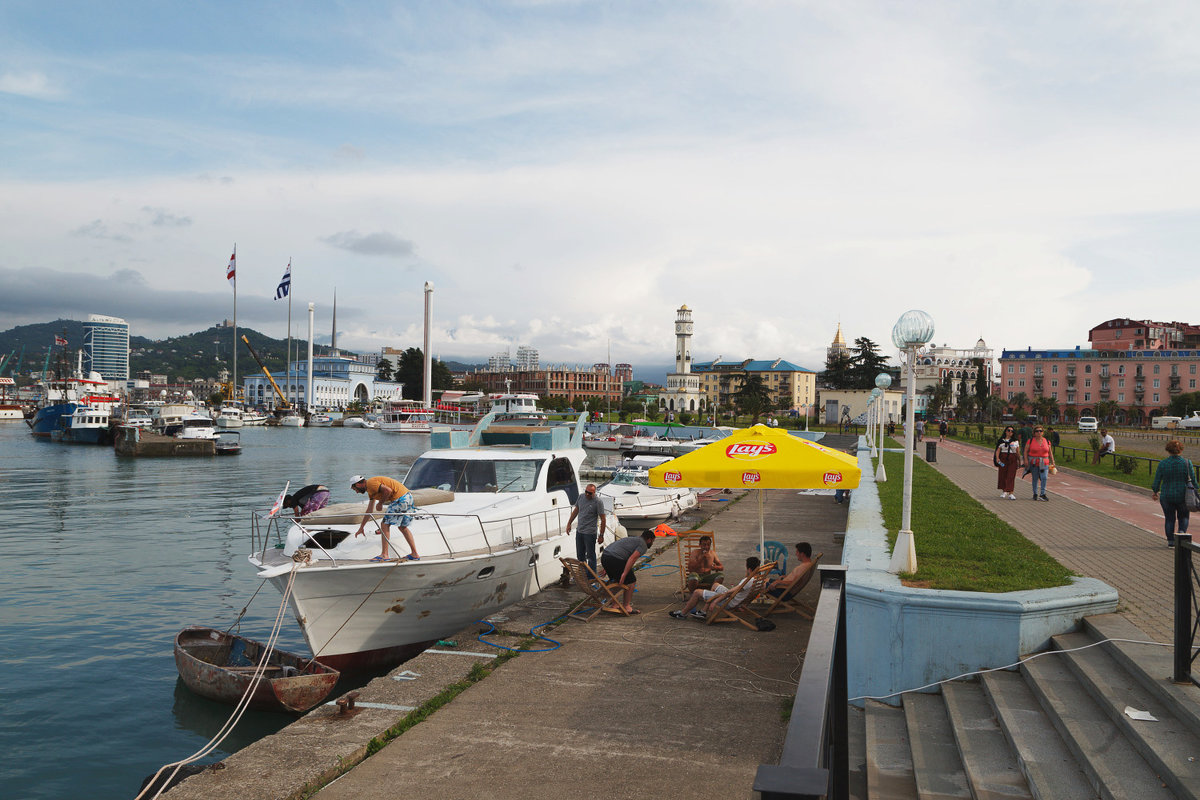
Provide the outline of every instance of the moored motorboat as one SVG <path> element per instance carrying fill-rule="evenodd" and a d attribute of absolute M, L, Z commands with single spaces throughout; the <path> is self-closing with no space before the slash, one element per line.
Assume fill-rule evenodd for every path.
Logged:
<path fill-rule="evenodd" d="M 285 412 L 278 418 L 280 427 L 304 427 L 305 423 L 305 417 L 295 410 L 290 410 Z"/>
<path fill-rule="evenodd" d="M 430 433 L 433 427 L 434 415 L 432 411 L 426 408 L 420 402 L 409 400 L 398 400 L 390 402 L 386 405 L 379 421 L 379 429 L 385 432 L 396 433 Z"/>
<path fill-rule="evenodd" d="M 24 410 L 20 403 L 10 396 L 10 392 L 15 395 L 15 380 L 7 377 L 0 377 L 0 422 L 9 421 L 24 421 Z"/>
<path fill-rule="evenodd" d="M 216 455 L 237 455 L 241 453 L 241 446 L 240 433 L 236 431 L 220 431 L 215 438 L 214 447 Z"/>
<path fill-rule="evenodd" d="M 683 488 L 658 488 L 649 486 L 646 470 L 620 469 L 615 472 L 611 481 L 598 489 L 598 495 L 603 499 L 611 500 L 614 512 L 622 524 L 635 528 L 645 528 L 675 517 L 699 505 L 695 490 Z"/>
<path fill-rule="evenodd" d="M 236 704 L 249 690 L 265 649 L 261 643 L 235 634 L 206 627 L 191 626 L 182 630 L 176 637 L 174 652 L 178 672 L 185 685 L 195 693 L 220 702 Z M 320 662 L 292 653 L 275 649 L 271 654 L 249 701 L 250 707 L 259 710 L 302 713 L 323 702 L 334 688 L 340 676 L 339 672 Z"/>
<path fill-rule="evenodd" d="M 265 413 L 251 409 L 248 409 L 243 412 L 242 418 L 244 426 L 260 426 L 265 425 L 270 416 Z"/>
<path fill-rule="evenodd" d="M 303 547 L 311 552 L 311 561 L 296 568 L 288 602 L 314 655 L 326 664 L 345 670 L 391 665 L 556 581 L 562 572 L 558 557 L 575 553 L 574 537 L 565 527 L 581 489 L 577 475 L 586 455 L 581 446 L 582 424 L 574 428 L 497 424 L 491 413 L 472 431 L 434 430 L 430 448 L 413 465 L 403 482 L 414 494 L 417 506 L 410 526 L 421 560 L 371 562 L 381 552 L 379 536 L 354 537 L 364 506 L 323 520 L 320 512 L 298 524 L 276 518 L 266 525 L 256 521 L 250 563 L 281 592 L 285 592 L 294 567 L 292 556 Z M 393 527 L 391 557 L 408 555 L 403 536 Z M 614 519 L 608 529 L 621 531 Z"/>
<path fill-rule="evenodd" d="M 221 428 L 241 428 L 245 424 L 244 419 L 244 410 L 240 403 L 226 401 L 221 406 L 215 420 L 216 427 Z"/>
<path fill-rule="evenodd" d="M 332 427 L 334 421 L 332 416 L 326 413 L 316 412 L 310 414 L 307 420 L 308 427 Z"/>

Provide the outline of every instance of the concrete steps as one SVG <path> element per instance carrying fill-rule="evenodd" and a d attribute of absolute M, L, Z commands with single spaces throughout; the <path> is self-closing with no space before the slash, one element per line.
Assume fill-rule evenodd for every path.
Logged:
<path fill-rule="evenodd" d="M 871 701 L 851 714 L 851 795 L 858 800 L 1090 800 L 1168 800 L 1173 797 L 1200 800 L 1200 688 L 1171 684 L 1171 649 L 1145 644 L 1148 637 L 1118 614 L 1085 619 L 1081 632 L 1054 637 L 1051 651 L 1025 660 L 1018 670 L 987 673 L 973 680 L 946 683 L 938 694 L 907 694 L 900 709 Z M 1125 713 L 1127 707 L 1153 714 L 1157 722 L 1133 720 Z"/>

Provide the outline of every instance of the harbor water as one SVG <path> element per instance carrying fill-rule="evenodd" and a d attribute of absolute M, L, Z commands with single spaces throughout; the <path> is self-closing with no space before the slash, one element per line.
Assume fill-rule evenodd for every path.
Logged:
<path fill-rule="evenodd" d="M 173 657 L 174 634 L 189 623 L 228 627 L 261 585 L 247 561 L 251 510 L 267 511 L 287 480 L 294 489 L 312 482 L 331 486 L 333 503 L 361 499 L 348 488 L 352 474 L 404 476 L 413 460 L 428 447 L 428 435 L 385 434 L 371 429 L 242 428 L 243 454 L 230 457 L 118 459 L 110 447 L 58 444 L 34 439 L 25 423 L 0 423 L 0 502 L 10 521 L 1 529 L 3 588 L 0 598 L 0 660 L 5 678 L 0 687 L 0 775 L 3 796 L 14 798 L 133 798 L 143 779 L 166 763 L 185 758 L 202 748 L 227 720 L 231 708 L 192 695 L 179 681 Z M 289 723 L 291 716 L 250 712 L 224 744 L 201 763 L 212 762 Z M 279 605 L 279 593 L 266 585 L 250 606 L 239 628 L 244 635 L 266 640 Z M 287 617 L 279 647 L 305 653 L 309 652 L 291 615 Z"/>

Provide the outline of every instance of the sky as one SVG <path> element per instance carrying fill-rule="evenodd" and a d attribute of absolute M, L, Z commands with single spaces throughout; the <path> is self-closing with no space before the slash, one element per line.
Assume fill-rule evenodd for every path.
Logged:
<path fill-rule="evenodd" d="M 273 294 L 289 260 L 293 270 L 293 331 L 306 336 L 308 302 L 319 334 L 328 335 L 335 291 L 339 345 L 356 351 L 422 345 L 423 284 L 433 282 L 433 354 L 445 359 L 477 360 L 524 344 L 538 348 L 544 364 L 672 362 L 675 310 L 686 303 L 694 311 L 694 359 L 782 358 L 819 371 L 839 323 L 848 342 L 867 336 L 892 357 L 891 328 L 904 311 L 921 308 L 935 320 L 934 343 L 970 349 L 981 336 L 994 349 L 1087 347 L 1087 329 L 1116 316 L 1199 323 L 1200 272 L 1191 267 L 1200 237 L 1200 4 L 1192 2 L 871 2 L 518 0 L 513 2 L 55 2 L 8 0 L 0 6 L 0 328 L 96 313 L 126 318 L 134 334 L 156 338 L 201 330 L 234 314 L 225 265 L 237 245 L 237 324 L 286 336 L 288 307 Z"/>

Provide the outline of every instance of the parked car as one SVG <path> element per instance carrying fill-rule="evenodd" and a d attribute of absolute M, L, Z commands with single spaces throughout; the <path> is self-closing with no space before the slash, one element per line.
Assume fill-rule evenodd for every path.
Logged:
<path fill-rule="evenodd" d="M 1097 418 L 1090 416 L 1083 416 L 1078 419 L 1078 424 L 1077 428 L 1079 432 L 1094 432 L 1098 430 L 1098 422 Z"/>

